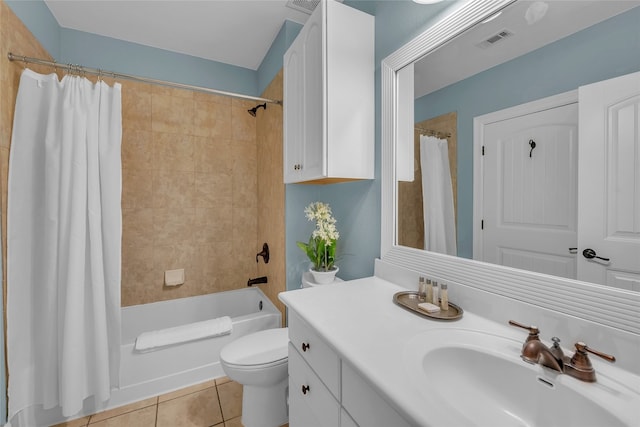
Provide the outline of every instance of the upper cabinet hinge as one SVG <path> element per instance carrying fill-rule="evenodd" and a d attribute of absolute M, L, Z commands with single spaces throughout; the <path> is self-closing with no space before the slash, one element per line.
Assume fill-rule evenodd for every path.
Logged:
<path fill-rule="evenodd" d="M 485 147 L 483 144 L 482 149 L 482 156 L 486 155 L 485 154 Z"/>
<path fill-rule="evenodd" d="M 484 228 L 484 221 L 482 218 L 481 223 L 481 230 L 485 229 Z"/>

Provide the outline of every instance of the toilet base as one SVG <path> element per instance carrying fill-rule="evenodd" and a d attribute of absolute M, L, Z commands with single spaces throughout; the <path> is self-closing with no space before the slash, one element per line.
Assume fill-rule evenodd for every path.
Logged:
<path fill-rule="evenodd" d="M 287 400 L 288 388 L 288 376 L 282 381 L 275 385 L 265 387 L 246 385 L 243 386 L 242 419 L 242 423 L 244 427 L 278 427 L 288 423 L 288 404 Z"/>

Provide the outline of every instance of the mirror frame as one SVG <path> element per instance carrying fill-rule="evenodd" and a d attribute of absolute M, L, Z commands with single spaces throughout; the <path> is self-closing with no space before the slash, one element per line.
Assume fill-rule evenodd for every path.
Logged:
<path fill-rule="evenodd" d="M 397 214 L 396 149 L 398 114 L 397 89 L 397 75 L 399 70 L 448 42 L 453 38 L 518 0 L 470 0 L 453 9 L 443 18 L 383 60 L 381 64 L 381 221 L 381 260 L 391 265 L 433 277 L 440 281 L 460 284 L 587 320 L 640 335 L 640 293 L 496 265 L 397 245 Z"/>

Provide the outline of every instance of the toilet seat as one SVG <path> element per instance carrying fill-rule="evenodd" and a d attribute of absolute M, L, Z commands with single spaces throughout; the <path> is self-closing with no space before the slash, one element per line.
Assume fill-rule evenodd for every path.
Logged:
<path fill-rule="evenodd" d="M 221 361 L 228 366 L 244 369 L 253 369 L 262 368 L 280 365 L 288 362 L 288 328 L 277 328 L 257 332 L 241 337 L 225 346 L 221 351 L 220 356 Z"/>

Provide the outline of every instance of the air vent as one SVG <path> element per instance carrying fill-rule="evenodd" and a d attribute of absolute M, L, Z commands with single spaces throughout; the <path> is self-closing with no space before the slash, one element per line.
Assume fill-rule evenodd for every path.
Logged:
<path fill-rule="evenodd" d="M 513 32 L 507 29 L 504 29 L 499 32 L 489 37 L 483 41 L 477 44 L 478 47 L 485 49 L 491 47 L 507 38 L 511 37 L 515 34 Z"/>
<path fill-rule="evenodd" d="M 310 15 L 315 9 L 318 4 L 319 4 L 320 0 L 289 0 L 286 5 L 288 7 L 302 12 Z"/>

